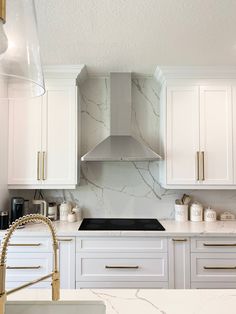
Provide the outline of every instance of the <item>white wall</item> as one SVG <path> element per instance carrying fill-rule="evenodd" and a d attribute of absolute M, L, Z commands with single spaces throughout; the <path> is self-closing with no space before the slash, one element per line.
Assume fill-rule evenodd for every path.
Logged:
<path fill-rule="evenodd" d="M 9 197 L 7 187 L 7 165 L 8 143 L 8 105 L 7 101 L 0 100 L 0 105 L 0 210 L 8 210 L 9 201 Z M 0 82 L 0 97 L 3 92 L 4 86 L 2 82 Z"/>
<path fill-rule="evenodd" d="M 82 178 L 79 186 L 76 191 L 71 190 L 63 191 L 61 190 L 49 191 L 44 192 L 47 197 L 48 201 L 53 200 L 61 202 L 65 196 L 67 200 L 78 202 L 84 209 L 85 216 L 89 217 L 93 216 L 98 217 L 144 217 L 173 218 L 174 200 L 181 195 L 183 191 L 174 191 L 162 189 L 158 181 L 158 162 L 90 162 L 82 164 Z M 82 141 L 81 149 L 83 154 L 109 135 L 109 112 L 110 108 L 109 91 L 109 80 L 105 78 L 91 78 L 84 83 L 81 89 L 82 99 L 82 115 L 81 120 L 82 126 L 81 143 Z M 155 150 L 158 150 L 159 126 L 159 97 L 156 83 L 150 78 L 145 79 L 135 79 L 132 83 L 132 128 L 137 137 Z M 220 212 L 226 209 L 230 209 L 236 213 L 236 191 L 184 191 L 191 194 L 193 198 L 200 201 L 206 206 L 211 206 Z M 26 192 L 22 195 L 28 198 L 33 196 L 32 192 Z M 19 190 L 18 195 L 23 194 Z M 15 196 L 18 192 L 14 191 Z"/>

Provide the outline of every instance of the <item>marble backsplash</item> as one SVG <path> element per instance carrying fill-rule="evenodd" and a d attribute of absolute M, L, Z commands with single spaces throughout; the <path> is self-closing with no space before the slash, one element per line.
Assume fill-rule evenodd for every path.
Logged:
<path fill-rule="evenodd" d="M 181 196 L 183 192 L 190 193 L 194 200 L 198 200 L 206 206 L 210 205 L 219 212 L 229 209 L 236 213 L 236 191 L 181 191 L 165 190 L 160 186 L 158 178 L 158 162 L 82 162 L 80 183 L 76 190 L 48 190 L 43 192 L 47 200 L 60 202 L 64 200 L 75 202 L 81 206 L 85 217 L 155 217 L 161 219 L 173 219 L 174 200 Z M 109 135 L 109 113 L 110 109 L 109 90 L 109 78 L 90 78 L 80 87 L 81 99 L 81 156 Z M 158 151 L 159 133 L 159 95 L 157 86 L 153 78 L 137 78 L 132 80 L 132 130 L 136 137 L 154 150 Z M 33 198 L 33 191 L 12 191 L 11 194 L 18 195 L 28 198 Z"/>

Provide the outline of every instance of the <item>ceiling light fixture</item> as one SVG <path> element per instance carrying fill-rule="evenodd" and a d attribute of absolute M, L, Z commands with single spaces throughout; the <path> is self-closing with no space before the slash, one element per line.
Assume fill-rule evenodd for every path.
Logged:
<path fill-rule="evenodd" d="M 43 75 L 41 63 L 38 36 L 34 0 L 0 0 L 0 98 L 15 99 L 19 99 L 30 98 L 43 95 L 45 91 Z"/>

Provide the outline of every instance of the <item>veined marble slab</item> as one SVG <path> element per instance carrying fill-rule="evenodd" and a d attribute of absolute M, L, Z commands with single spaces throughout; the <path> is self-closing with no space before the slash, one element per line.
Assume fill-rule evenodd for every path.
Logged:
<path fill-rule="evenodd" d="M 61 222 L 59 221 L 54 223 L 55 228 L 58 236 L 97 236 L 95 237 L 104 236 L 111 236 L 118 237 L 120 236 L 129 237 L 136 236 L 134 237 L 145 236 L 151 237 L 160 236 L 216 236 L 214 237 L 220 236 L 235 237 L 236 233 L 236 221 L 226 222 L 221 221 L 211 222 L 176 222 L 172 220 L 160 220 L 161 224 L 165 227 L 166 231 L 79 231 L 78 229 L 81 223 L 81 222 L 70 223 L 66 222 Z M 18 230 L 14 233 L 19 236 L 49 236 L 48 228 L 41 224 L 29 224 L 23 229 Z M 0 236 L 3 236 L 5 232 L 0 230 Z"/>
<path fill-rule="evenodd" d="M 106 308 L 106 314 L 189 314 L 220 314 L 224 313 L 229 314 L 235 314 L 236 294 L 236 290 L 158 290 L 148 289 L 134 290 L 126 289 L 92 290 L 83 289 L 79 290 L 61 290 L 61 300 L 70 300 L 93 301 L 97 300 L 105 302 Z M 51 292 L 48 290 L 23 290 L 9 296 L 8 300 L 20 301 L 31 300 L 49 300 Z"/>

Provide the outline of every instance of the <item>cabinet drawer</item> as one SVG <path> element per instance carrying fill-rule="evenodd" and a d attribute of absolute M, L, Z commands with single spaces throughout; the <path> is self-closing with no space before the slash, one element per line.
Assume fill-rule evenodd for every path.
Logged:
<path fill-rule="evenodd" d="M 10 243 L 8 248 L 8 252 L 15 252 L 24 253 L 31 252 L 29 253 L 35 252 L 39 253 L 40 252 L 52 252 L 52 243 L 51 239 L 46 237 L 42 238 L 36 237 L 20 237 L 16 236 L 11 238 Z"/>
<path fill-rule="evenodd" d="M 22 282 L 26 281 L 27 282 L 38 278 L 48 274 L 52 272 L 52 263 L 53 257 L 51 253 L 25 253 L 21 254 L 15 253 L 8 253 L 7 262 L 7 267 L 6 278 L 7 282 Z M 50 281 L 50 278 L 46 280 L 46 281 Z"/>
<path fill-rule="evenodd" d="M 191 253 L 191 279 L 193 282 L 196 281 L 223 282 L 221 281 L 227 282 L 231 281 L 236 282 L 236 253 L 227 253 L 223 254 L 217 253 Z"/>
<path fill-rule="evenodd" d="M 227 239 L 220 237 L 222 238 L 192 238 L 191 241 L 191 251 L 194 252 L 235 252 L 236 254 L 236 240 L 233 238 L 225 238 Z"/>
<path fill-rule="evenodd" d="M 130 252 L 130 251 L 135 252 L 167 252 L 167 238 L 129 238 L 109 238 L 76 238 L 76 251 L 79 252 L 83 251 L 84 252 L 116 252 L 120 251 L 125 252 L 125 251 Z"/>
<path fill-rule="evenodd" d="M 167 253 L 129 253 L 116 253 L 110 254 L 102 253 L 98 254 L 94 253 L 85 253 L 83 254 L 77 254 L 76 271 L 76 280 L 79 281 L 167 281 Z"/>

